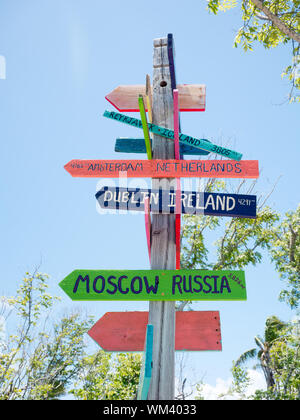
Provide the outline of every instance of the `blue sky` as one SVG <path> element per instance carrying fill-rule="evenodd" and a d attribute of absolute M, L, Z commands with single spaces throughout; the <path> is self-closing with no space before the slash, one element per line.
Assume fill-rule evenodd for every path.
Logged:
<path fill-rule="evenodd" d="M 0 79 L 1 193 L 2 270 L 0 294 L 9 295 L 14 293 L 24 273 L 41 264 L 41 271 L 51 274 L 50 292 L 62 297 L 61 309 L 81 308 L 98 319 L 107 311 L 148 310 L 147 302 L 72 303 L 57 284 L 74 269 L 149 269 L 143 215 L 99 215 L 96 210 L 95 194 L 97 179 L 72 178 L 62 167 L 72 159 L 127 159 L 129 155 L 114 153 L 114 142 L 117 137 L 142 136 L 135 128 L 115 123 L 102 117 L 104 109 L 113 109 L 104 96 L 120 84 L 143 84 L 147 73 L 152 74 L 153 39 L 173 33 L 175 41 L 177 83 L 204 83 L 207 88 L 207 107 L 204 113 L 181 113 L 182 132 L 196 137 L 212 139 L 217 143 L 229 144 L 232 149 L 242 152 L 244 159 L 258 159 L 261 173 L 257 187 L 258 195 L 268 193 L 280 175 L 280 180 L 268 203 L 282 214 L 297 207 L 299 200 L 297 182 L 299 142 L 299 105 L 283 103 L 290 89 L 288 81 L 281 78 L 281 72 L 291 61 L 291 48 L 287 46 L 268 51 L 258 46 L 252 54 L 233 48 L 234 34 L 241 24 L 239 9 L 213 17 L 205 10 L 205 2 L 193 0 L 175 5 L 172 0 L 146 2 L 137 0 L 107 2 L 92 0 L 25 0 L 0 0 L 0 55 L 6 58 L 6 79 Z M 286 305 L 278 302 L 278 293 L 284 286 L 266 257 L 260 266 L 245 268 L 248 296 L 247 302 L 195 303 L 194 310 L 220 310 L 223 344 L 223 352 L 207 352 L 188 355 L 188 362 L 193 368 L 193 375 L 213 385 L 218 378 L 228 378 L 231 362 L 245 350 L 253 346 L 253 335 L 262 334 L 266 317 L 273 314 L 287 320 L 293 316 Z"/>

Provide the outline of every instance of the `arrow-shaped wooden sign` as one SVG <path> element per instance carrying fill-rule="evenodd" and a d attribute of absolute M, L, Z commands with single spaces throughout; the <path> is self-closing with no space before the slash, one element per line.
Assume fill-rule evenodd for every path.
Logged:
<path fill-rule="evenodd" d="M 194 147 L 218 154 L 227 158 L 239 161 L 242 157 L 241 153 L 222 147 L 215 145 L 212 143 L 199 139 L 180 133 L 179 136 L 179 142 L 184 144 L 191 145 Z M 133 126 L 137 128 L 143 129 L 143 125 L 141 120 L 131 117 L 112 111 L 105 111 L 103 116 L 120 122 L 126 124 Z M 156 135 L 158 135 L 168 139 L 174 140 L 174 131 L 160 126 L 155 125 L 151 123 L 148 126 L 149 131 Z"/>
<path fill-rule="evenodd" d="M 108 312 L 90 329 L 88 333 L 91 338 L 99 344 L 102 349 L 111 352 L 137 352 L 144 351 L 145 337 L 146 329 L 148 321 L 148 312 Z M 222 350 L 221 341 L 220 317 L 218 311 L 177 311 L 175 325 L 175 351 L 195 351 Z"/>
<path fill-rule="evenodd" d="M 156 178 L 178 178 L 182 177 L 195 178 L 199 177 L 206 178 L 258 178 L 259 174 L 257 160 L 245 160 L 237 162 L 233 162 L 226 160 L 177 160 L 173 159 L 163 160 L 156 159 L 150 160 L 82 160 L 74 159 L 67 163 L 64 167 L 73 177 L 88 177 L 111 178 L 119 178 L 121 173 L 127 172 L 126 176 L 129 178 L 141 178 L 145 177 Z"/>
<path fill-rule="evenodd" d="M 150 210 L 153 213 L 172 214 L 176 213 L 176 192 L 174 189 L 166 190 L 159 190 L 103 186 L 95 195 L 100 207 L 104 209 L 141 211 L 145 211 L 145 200 L 149 198 Z M 252 218 L 256 218 L 256 196 L 252 195 L 198 192 L 193 192 L 181 191 L 180 195 L 181 205 L 181 213 L 186 214 L 195 214 L 215 216 L 243 217 Z"/>
<path fill-rule="evenodd" d="M 146 100 L 146 89 L 145 85 L 121 85 L 116 88 L 105 97 L 113 106 L 121 112 L 139 112 L 138 98 L 141 94 Z M 179 104 L 181 112 L 188 111 L 205 111 L 206 88 L 205 85 L 197 84 L 182 84 L 177 86 L 179 93 Z"/>
<path fill-rule="evenodd" d="M 184 300 L 189 301 L 206 300 L 210 301 L 219 300 L 246 300 L 246 288 L 244 272 L 231 270 L 131 270 L 75 270 L 60 282 L 60 286 L 72 300 L 92 300 L 106 301 L 110 300 L 121 301 L 175 301 Z"/>

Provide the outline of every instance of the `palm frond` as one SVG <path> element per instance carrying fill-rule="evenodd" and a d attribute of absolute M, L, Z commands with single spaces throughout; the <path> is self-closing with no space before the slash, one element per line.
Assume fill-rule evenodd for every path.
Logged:
<path fill-rule="evenodd" d="M 245 363 L 249 360 L 255 358 L 257 355 L 257 350 L 258 349 L 254 348 L 243 353 L 234 364 L 235 367 L 240 366 L 240 365 Z"/>

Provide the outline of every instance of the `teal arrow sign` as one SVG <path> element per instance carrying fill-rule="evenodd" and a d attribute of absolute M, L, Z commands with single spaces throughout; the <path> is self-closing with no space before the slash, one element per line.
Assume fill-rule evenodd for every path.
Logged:
<path fill-rule="evenodd" d="M 179 136 L 179 142 L 187 145 L 202 149 L 208 152 L 212 152 L 226 157 L 235 160 L 241 160 L 242 154 L 223 147 L 218 146 L 203 139 L 199 139 L 180 133 Z M 112 111 L 105 111 L 103 116 L 129 125 L 134 126 L 138 128 L 143 129 L 143 125 L 141 120 L 131 117 Z M 174 140 L 174 131 L 166 128 L 154 125 L 150 123 L 148 126 L 149 132 L 170 139 Z"/>

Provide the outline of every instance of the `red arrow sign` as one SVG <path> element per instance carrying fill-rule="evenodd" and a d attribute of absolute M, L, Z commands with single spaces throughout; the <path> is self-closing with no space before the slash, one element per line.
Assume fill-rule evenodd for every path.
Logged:
<path fill-rule="evenodd" d="M 148 321 L 148 312 L 108 312 L 92 327 L 88 333 L 92 339 L 96 341 L 104 351 L 118 352 L 144 351 L 146 328 Z M 220 316 L 218 311 L 176 311 L 176 318 L 175 341 L 175 350 L 180 351 L 191 351 L 222 350 L 221 341 Z"/>
<path fill-rule="evenodd" d="M 70 173 L 72 177 L 94 177 L 115 178 L 120 177 L 120 173 L 127 172 L 126 176 L 129 178 L 141 178 L 145 177 L 156 178 L 202 177 L 207 178 L 258 178 L 259 174 L 258 164 L 258 160 L 243 160 L 238 162 L 234 162 L 227 160 L 157 160 L 80 160 L 76 159 L 71 161 L 64 166 L 65 170 Z"/>

